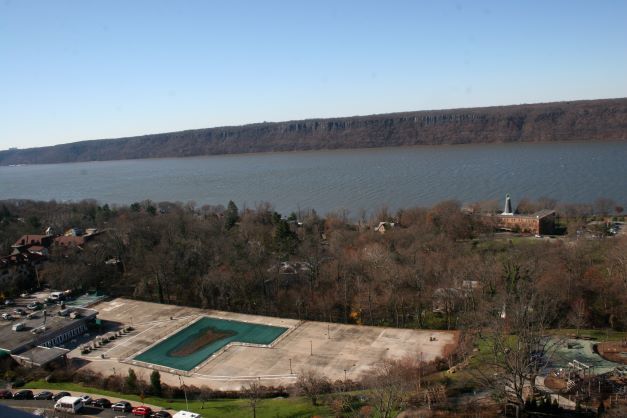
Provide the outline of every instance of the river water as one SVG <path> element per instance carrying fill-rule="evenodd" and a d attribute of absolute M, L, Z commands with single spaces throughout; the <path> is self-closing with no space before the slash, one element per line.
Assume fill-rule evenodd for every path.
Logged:
<path fill-rule="evenodd" d="M 295 210 L 313 208 L 322 214 L 339 209 L 348 209 L 354 216 L 362 209 L 369 211 L 385 206 L 393 210 L 404 207 L 425 206 L 447 199 L 456 199 L 466 203 L 490 199 L 501 199 L 509 192 L 515 201 L 523 197 L 536 198 L 545 196 L 566 202 L 591 202 L 600 197 L 612 198 L 623 206 L 627 205 L 627 141 L 612 142 L 578 142 L 401 147 L 372 149 L 315 151 L 136 160 L 0 167 L 0 199 L 19 198 L 40 200 L 75 201 L 90 198 L 108 204 L 129 203 L 150 199 L 154 201 L 193 201 L 197 204 L 225 204 L 231 199 L 241 207 L 252 207 L 261 202 L 271 202 L 278 211 L 286 214 Z"/>

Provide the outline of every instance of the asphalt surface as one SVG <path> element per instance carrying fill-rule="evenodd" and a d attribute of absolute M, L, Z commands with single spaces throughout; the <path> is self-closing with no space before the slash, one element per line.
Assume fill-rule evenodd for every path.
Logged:
<path fill-rule="evenodd" d="M 24 400 L 4 399 L 0 399 L 0 404 L 32 413 L 34 411 L 38 409 L 47 411 L 49 416 L 53 416 L 55 400 Z M 76 415 L 77 416 L 105 418 L 126 417 L 130 417 L 134 416 L 130 412 L 126 413 L 125 412 L 113 411 L 110 409 L 103 409 L 95 407 L 87 406 L 79 411 Z M 64 417 L 68 414 L 58 413 L 58 417 Z M 11 418 L 9 417 L 4 417 L 0 416 L 0 418 Z"/>

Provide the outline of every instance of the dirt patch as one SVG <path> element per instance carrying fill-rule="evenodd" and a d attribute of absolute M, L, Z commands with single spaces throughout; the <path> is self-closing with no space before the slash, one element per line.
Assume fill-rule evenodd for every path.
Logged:
<path fill-rule="evenodd" d="M 218 331 L 211 328 L 207 328 L 188 341 L 172 350 L 168 354 L 174 357 L 184 357 L 192 354 L 199 350 L 205 346 L 219 340 L 235 335 L 235 332 L 225 331 Z"/>
<path fill-rule="evenodd" d="M 627 341 L 617 341 L 613 342 L 604 342 L 597 344 L 595 348 L 600 356 L 609 361 L 627 365 Z"/>

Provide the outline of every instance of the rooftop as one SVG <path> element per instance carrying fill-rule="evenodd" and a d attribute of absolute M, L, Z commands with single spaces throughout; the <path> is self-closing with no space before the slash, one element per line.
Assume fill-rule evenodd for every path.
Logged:
<path fill-rule="evenodd" d="M 16 356 L 22 361 L 32 365 L 41 367 L 65 355 L 69 350 L 61 348 L 55 347 L 49 348 L 47 347 L 37 346 L 33 348 L 23 352 Z"/>
<path fill-rule="evenodd" d="M 515 213 L 511 214 L 498 214 L 495 216 L 506 218 L 514 217 L 518 218 L 539 219 L 549 216 L 555 213 L 555 211 L 554 210 L 544 209 L 531 214 L 519 214 Z"/>
<path fill-rule="evenodd" d="M 42 245 L 49 244 L 53 237 L 48 235 L 34 234 L 29 235 L 24 235 L 17 240 L 11 247 L 18 247 L 28 245 Z"/>

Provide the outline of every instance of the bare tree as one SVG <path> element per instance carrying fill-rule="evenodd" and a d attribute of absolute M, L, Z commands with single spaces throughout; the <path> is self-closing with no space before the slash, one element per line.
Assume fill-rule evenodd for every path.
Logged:
<path fill-rule="evenodd" d="M 401 409 L 403 405 L 418 388 L 419 381 L 420 365 L 409 359 L 395 361 L 388 361 L 384 362 L 373 369 L 372 373 L 366 380 L 370 389 L 369 394 L 372 400 L 372 405 L 379 415 L 384 418 L 392 417 Z"/>
<path fill-rule="evenodd" d="M 256 414 L 257 408 L 259 403 L 263 397 L 264 389 L 260 382 L 256 380 L 242 387 L 242 391 L 248 401 L 248 404 L 252 411 L 253 417 L 256 418 Z"/>
<path fill-rule="evenodd" d="M 313 406 L 317 406 L 320 395 L 329 392 L 331 386 L 329 380 L 312 369 L 307 369 L 300 372 L 297 379 L 296 386 L 300 393 L 311 400 Z"/>
<path fill-rule="evenodd" d="M 582 298 L 578 298 L 572 303 L 571 307 L 571 311 L 568 317 L 568 320 L 570 324 L 576 327 L 576 336 L 579 337 L 580 328 L 584 326 L 588 323 L 588 317 L 589 313 L 586 304 L 585 300 Z"/>
<path fill-rule="evenodd" d="M 479 381 L 492 390 L 497 399 L 510 399 L 524 408 L 524 388 L 534 390 L 536 377 L 540 370 L 547 365 L 560 341 L 549 337 L 547 331 L 554 317 L 554 311 L 550 300 L 536 292 L 531 283 L 531 279 L 523 274 L 516 278 L 509 278 L 508 290 L 502 301 L 497 302 L 492 310 L 495 314 L 490 326 L 491 332 L 483 337 L 490 353 L 486 366 L 479 371 Z"/>

